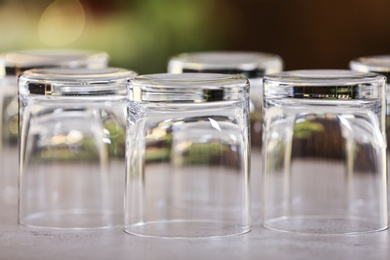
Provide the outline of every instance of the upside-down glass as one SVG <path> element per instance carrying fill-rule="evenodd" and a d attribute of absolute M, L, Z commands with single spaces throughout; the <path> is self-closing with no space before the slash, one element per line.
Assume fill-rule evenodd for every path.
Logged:
<path fill-rule="evenodd" d="M 107 66 L 108 56 L 105 52 L 98 52 L 79 50 L 26 50 L 4 53 L 0 55 L 0 125 L 0 201 L 9 205 L 17 205 L 17 196 L 18 156 L 17 142 L 18 136 L 18 97 L 17 78 L 21 72 L 32 68 L 43 67 L 70 67 L 75 68 L 79 67 L 92 68 L 102 68 Z"/>
<path fill-rule="evenodd" d="M 248 173 L 249 167 L 249 82 L 245 77 L 220 74 L 188 73 L 184 74 L 156 74 L 139 76 L 132 80 L 129 89 L 129 100 L 127 143 L 127 171 L 125 206 L 125 232 L 142 236 L 174 238 L 200 238 L 229 236 L 248 232 L 251 227 L 249 206 L 250 202 Z"/>
<path fill-rule="evenodd" d="M 326 234 L 354 234 L 384 230 L 388 227 L 387 207 L 386 162 L 385 155 L 386 145 L 385 122 L 385 77 L 372 73 L 363 73 L 344 70 L 305 70 L 292 71 L 265 76 L 264 81 L 264 140 L 263 149 L 264 171 L 264 226 L 271 229 L 292 232 Z"/>
<path fill-rule="evenodd" d="M 257 149 L 261 147 L 262 137 L 261 131 L 262 127 L 262 88 L 262 79 L 264 75 L 274 73 L 281 72 L 283 68 L 283 61 L 280 56 L 274 54 L 257 52 L 223 51 L 211 51 L 205 52 L 184 53 L 171 57 L 168 63 L 168 73 L 183 73 L 190 72 L 234 74 L 243 74 L 250 80 L 250 110 L 251 140 L 252 148 Z"/>
<path fill-rule="evenodd" d="M 20 155 L 19 200 L 19 223 L 29 226 L 57 228 L 89 228 L 114 226 L 123 224 L 123 202 L 125 179 L 125 135 L 127 112 L 127 82 L 136 74 L 131 71 L 115 68 L 93 69 L 53 69 L 35 69 L 24 72 L 19 79 L 20 117 Z"/>
<path fill-rule="evenodd" d="M 254 220 L 258 219 L 261 211 L 261 172 L 262 166 L 260 158 L 262 139 L 262 88 L 262 79 L 264 75 L 283 71 L 283 61 L 281 57 L 277 55 L 268 53 L 256 52 L 226 51 L 211 51 L 205 52 L 183 53 L 170 58 L 168 65 L 168 72 L 174 73 L 195 72 L 205 72 L 229 74 L 243 74 L 250 80 L 250 110 L 251 146 L 251 176 L 252 203 Z"/>
<path fill-rule="evenodd" d="M 352 60 L 349 65 L 351 69 L 355 71 L 379 73 L 387 77 L 386 98 L 387 107 L 386 112 L 387 122 L 386 126 L 387 142 L 388 147 L 390 144 L 390 137 L 389 139 L 390 133 L 390 55 L 377 55 L 375 56 L 370 56 L 362 57 Z M 387 162 L 389 165 L 390 159 L 390 153 L 387 151 Z M 390 195 L 388 192 L 388 208 L 390 208 Z M 388 188 L 390 185 L 390 180 L 388 177 Z"/>

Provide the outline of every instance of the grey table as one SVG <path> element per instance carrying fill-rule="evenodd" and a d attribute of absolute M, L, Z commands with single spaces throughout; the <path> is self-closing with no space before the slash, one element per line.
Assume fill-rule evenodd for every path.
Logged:
<path fill-rule="evenodd" d="M 200 239 L 196 240 L 186 239 L 181 240 L 145 238 L 125 234 L 120 227 L 109 229 L 83 230 L 56 230 L 29 228 L 18 225 L 14 217 L 16 213 L 15 208 L 3 208 L 0 220 L 0 259 L 112 259 L 390 259 L 390 231 L 385 231 L 371 234 L 348 236 L 301 235 L 271 231 L 255 225 L 250 233 L 233 237 L 217 239 Z"/>
<path fill-rule="evenodd" d="M 390 230 L 375 233 L 360 235 L 309 235 L 285 233 L 268 230 L 263 228 L 258 221 L 254 220 L 253 230 L 249 233 L 239 236 L 216 239 L 163 239 L 136 237 L 123 232 L 121 227 L 106 229 L 82 230 L 58 230 L 38 228 L 30 228 L 18 225 L 17 220 L 17 206 L 7 205 L 0 201 L 0 260 L 17 259 L 117 259 L 333 259 L 390 259 Z M 259 165 L 252 165 L 258 169 Z"/>

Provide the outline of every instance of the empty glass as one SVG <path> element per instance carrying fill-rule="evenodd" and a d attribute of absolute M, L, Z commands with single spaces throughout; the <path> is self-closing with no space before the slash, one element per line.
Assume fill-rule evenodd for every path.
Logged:
<path fill-rule="evenodd" d="M 262 137 L 261 131 L 262 127 L 262 84 L 262 79 L 264 75 L 283 71 L 283 62 L 280 56 L 274 54 L 257 52 L 222 51 L 212 51 L 208 52 L 204 52 L 184 53 L 171 57 L 168 64 L 168 73 L 203 72 L 213 73 L 234 74 L 243 74 L 250 80 L 250 110 L 251 140 L 252 148 L 257 149 L 261 147 Z"/>
<path fill-rule="evenodd" d="M 127 112 L 127 84 L 130 78 L 134 77 L 135 73 L 127 70 L 114 68 L 94 69 L 53 69 L 35 69 L 24 72 L 19 79 L 19 94 L 21 109 L 20 137 L 19 222 L 27 226 L 61 228 L 83 228 L 106 227 L 123 224 L 123 203 L 125 176 L 125 135 Z"/>
<path fill-rule="evenodd" d="M 261 172 L 262 166 L 260 158 L 262 139 L 262 92 L 263 88 L 262 83 L 262 79 L 264 75 L 283 71 L 283 62 L 280 56 L 274 54 L 257 52 L 221 51 L 210 51 L 206 52 L 185 53 L 174 56 L 169 61 L 168 68 L 168 72 L 174 73 L 193 72 L 206 72 L 230 74 L 243 74 L 250 80 L 250 113 L 251 143 L 251 172 L 252 204 L 254 216 L 254 220 L 258 219 L 261 211 Z"/>
<path fill-rule="evenodd" d="M 79 50 L 26 50 L 4 53 L 0 57 L 0 125 L 0 201 L 9 205 L 17 205 L 17 190 L 18 186 L 17 182 L 18 170 L 18 150 L 17 146 L 18 132 L 18 97 L 17 78 L 21 72 L 32 68 L 43 67 L 68 67 L 75 68 L 79 67 L 92 68 L 101 68 L 106 67 L 108 60 L 108 55 L 103 52 L 98 52 Z"/>
<path fill-rule="evenodd" d="M 306 233 L 329 234 L 353 234 L 383 230 L 388 227 L 387 206 L 386 163 L 385 154 L 386 146 L 385 123 L 385 77 L 372 73 L 363 73 L 344 70 L 305 70 L 287 72 L 264 76 L 264 140 L 263 149 L 264 171 L 264 227 L 276 230 Z"/>
<path fill-rule="evenodd" d="M 390 146 L 390 137 L 389 139 L 390 133 L 390 55 L 378 55 L 376 56 L 370 56 L 362 57 L 355 59 L 350 62 L 350 68 L 355 71 L 366 72 L 372 72 L 381 74 L 387 77 L 386 98 L 387 108 L 386 112 L 387 122 L 386 128 L 387 140 L 387 146 Z M 387 151 L 387 161 L 389 165 L 390 159 L 390 153 Z M 390 194 L 388 194 L 388 207 L 390 207 Z M 390 184 L 390 180 L 388 177 L 388 187 Z"/>
<path fill-rule="evenodd" d="M 249 81 L 241 76 L 217 74 L 187 73 L 185 74 L 158 74 L 139 76 L 132 80 L 129 86 L 129 96 L 127 140 L 127 171 L 125 206 L 125 232 L 142 236 L 174 238 L 196 238 L 230 236 L 247 232 L 251 229 L 250 212 L 250 200 L 248 172 L 249 168 Z"/>

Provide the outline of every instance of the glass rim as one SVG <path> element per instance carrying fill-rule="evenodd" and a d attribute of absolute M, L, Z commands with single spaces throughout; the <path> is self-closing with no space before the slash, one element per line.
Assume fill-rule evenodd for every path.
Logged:
<path fill-rule="evenodd" d="M 283 64 L 282 58 L 278 55 L 270 53 L 260 52 L 230 51 L 203 51 L 205 52 L 182 53 L 171 57 L 168 63 L 168 70 L 175 73 L 180 71 L 183 72 L 187 71 L 190 72 L 220 72 L 226 69 L 226 73 L 244 73 L 253 71 L 256 73 L 249 74 L 248 77 L 254 77 L 282 70 Z"/>
<path fill-rule="evenodd" d="M 134 71 L 113 67 L 109 67 L 105 68 L 96 69 L 84 68 L 44 68 L 27 70 L 20 75 L 18 81 L 19 89 L 19 93 L 23 95 L 34 95 L 57 96 L 85 96 L 96 95 L 119 94 L 126 95 L 127 91 L 127 84 L 129 80 L 137 75 Z"/>
<path fill-rule="evenodd" d="M 249 80 L 242 75 L 237 75 L 210 73 L 184 73 L 180 74 L 168 73 L 162 73 L 158 74 L 150 74 L 137 76 L 130 80 L 129 91 L 130 99 L 136 101 L 181 101 L 192 102 L 229 100 L 234 95 L 245 93 L 249 93 Z"/>
<path fill-rule="evenodd" d="M 271 74 L 264 77 L 264 82 L 268 82 L 279 83 L 282 85 L 294 85 L 311 86 L 315 86 L 322 87 L 320 86 L 354 85 L 367 83 L 371 83 L 380 81 L 385 80 L 384 76 L 376 73 L 368 72 L 362 72 L 349 70 L 333 69 L 310 69 L 306 70 L 294 70 Z"/>
<path fill-rule="evenodd" d="M 349 65 L 352 70 L 366 72 L 390 73 L 390 55 L 374 55 L 372 56 L 368 56 L 360 57 L 351 61 Z"/>
<path fill-rule="evenodd" d="M 264 98 L 288 98 L 311 99 L 334 100 L 372 99 L 381 98 L 385 99 L 385 88 L 386 80 L 385 76 L 375 73 L 368 73 L 349 70 L 296 70 L 278 73 L 265 76 L 263 80 L 264 84 Z"/>
<path fill-rule="evenodd" d="M 77 49 L 25 49 L 27 50 L 22 50 L 7 52 L 0 54 L 0 70 L 4 70 L 3 75 L 17 75 L 26 70 L 35 68 L 52 67 L 54 66 L 59 67 L 75 67 L 86 66 L 90 63 L 93 68 L 93 63 L 106 63 L 109 57 L 108 52 L 100 51 Z"/>

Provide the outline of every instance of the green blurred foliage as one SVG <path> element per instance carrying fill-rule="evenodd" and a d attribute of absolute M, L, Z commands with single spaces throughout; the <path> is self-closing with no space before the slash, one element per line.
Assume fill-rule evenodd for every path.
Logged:
<path fill-rule="evenodd" d="M 220 39 L 214 14 L 217 9 L 216 2 L 205 0 L 170 0 L 166 1 L 156 0 L 140 0 L 126 1 L 120 0 L 112 1 L 111 5 L 99 1 L 83 0 L 79 1 L 83 6 L 86 13 L 86 22 L 82 34 L 73 42 L 60 48 L 81 48 L 107 51 L 110 56 L 110 65 L 132 69 L 142 74 L 149 73 L 165 72 L 169 57 L 181 52 L 224 48 L 223 43 Z M 7 17 L 0 18 L 4 22 L 0 26 L 4 40 L 0 41 L 0 52 L 9 51 L 17 49 L 42 48 L 52 48 L 43 43 L 39 38 L 39 24 L 40 18 L 45 10 L 53 1 L 4 0 L 0 4 L 0 13 L 8 14 Z"/>
<path fill-rule="evenodd" d="M 49 48 L 39 38 L 39 29 L 40 19 L 48 6 L 55 2 L 63 4 L 73 1 L 80 1 L 86 12 L 86 23 L 80 36 L 68 45 L 61 47 L 70 48 L 99 49 L 107 51 L 111 56 L 111 65 L 132 69 L 142 74 L 166 71 L 166 64 L 170 56 L 183 52 L 211 50 L 235 50 L 269 52 L 279 54 L 285 61 L 285 70 L 319 68 L 346 69 L 351 59 L 361 56 L 390 53 L 390 16 L 386 14 L 390 8 L 390 1 L 379 0 L 371 2 L 351 0 L 338 1 L 334 0 L 322 1 L 302 0 L 298 1 L 288 0 L 247 0 L 235 1 L 213 0 L 39 0 L 0 0 L 0 52 L 24 48 Z M 61 28 L 54 28 L 53 38 L 70 34 L 72 30 Z"/>

